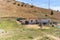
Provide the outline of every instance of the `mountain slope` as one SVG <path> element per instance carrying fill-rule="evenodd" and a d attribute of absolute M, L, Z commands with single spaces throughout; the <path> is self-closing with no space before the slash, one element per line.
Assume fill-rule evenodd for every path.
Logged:
<path fill-rule="evenodd" d="M 41 8 L 39 8 L 32 5 L 26 4 L 22 2 L 20 2 L 13 0 L 0 0 L 0 17 L 22 17 L 30 19 L 31 17 L 31 19 L 35 18 L 33 19 L 42 18 L 50 18 L 60 20 L 59 16 L 60 18 L 60 12 L 54 11 L 53 10 L 54 15 L 50 15 L 51 11 L 52 10 Z"/>

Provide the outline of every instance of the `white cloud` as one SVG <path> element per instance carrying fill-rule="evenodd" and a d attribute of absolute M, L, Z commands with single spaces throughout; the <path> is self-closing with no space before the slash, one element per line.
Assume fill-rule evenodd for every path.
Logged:
<path fill-rule="evenodd" d="M 51 9 L 56 10 L 60 10 L 60 6 L 52 6 Z"/>
<path fill-rule="evenodd" d="M 52 6 L 51 4 L 50 9 L 55 10 L 59 10 L 60 12 L 60 6 Z M 43 4 L 39 5 L 36 5 L 43 8 L 47 8 L 48 9 L 49 8 L 48 4 Z"/>

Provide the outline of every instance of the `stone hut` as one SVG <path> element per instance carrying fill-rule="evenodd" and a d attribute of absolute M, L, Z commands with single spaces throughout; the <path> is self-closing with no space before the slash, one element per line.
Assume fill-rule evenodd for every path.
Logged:
<path fill-rule="evenodd" d="M 52 19 L 45 18 L 43 19 L 39 19 L 39 25 L 43 25 L 42 26 L 50 24 L 51 20 Z"/>

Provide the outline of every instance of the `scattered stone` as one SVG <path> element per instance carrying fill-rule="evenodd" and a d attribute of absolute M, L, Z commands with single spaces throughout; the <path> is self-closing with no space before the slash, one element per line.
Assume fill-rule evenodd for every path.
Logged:
<path fill-rule="evenodd" d="M 1 29 L 0 30 L 0 34 L 3 33 L 5 33 L 5 30 Z"/>

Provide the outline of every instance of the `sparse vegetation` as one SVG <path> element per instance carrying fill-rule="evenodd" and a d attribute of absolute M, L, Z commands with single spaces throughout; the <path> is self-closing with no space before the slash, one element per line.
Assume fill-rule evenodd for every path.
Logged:
<path fill-rule="evenodd" d="M 2 33 L 3 36 L 1 37 L 3 38 L 0 38 L 2 40 L 32 40 L 37 38 L 38 36 L 39 38 L 39 40 L 48 40 L 46 39 L 50 40 L 54 40 L 46 36 L 43 32 L 54 35 L 59 37 L 60 35 L 59 29 L 55 28 L 45 29 L 29 29 L 24 27 L 24 25 L 18 24 L 17 24 L 15 20 L 9 19 L 11 20 L 7 19 L 3 20 L 5 19 L 1 20 L 0 21 L 0 29 L 6 30 L 5 31 L 9 34 L 5 34 L 3 35 L 3 34 Z M 6 35 L 5 37 L 4 35 L 5 35 Z M 57 32 L 57 30 L 58 30 L 58 31 Z M 58 34 L 58 35 L 57 36 L 57 34 Z M 0 35 L 0 36 L 1 36 L 1 35 Z"/>
<path fill-rule="evenodd" d="M 28 36 L 29 39 L 33 39 L 33 37 L 32 36 Z"/>
<path fill-rule="evenodd" d="M 35 6 L 31 5 L 31 9 L 32 8 Z"/>
<path fill-rule="evenodd" d="M 16 4 L 19 6 L 20 6 L 20 4 Z"/>
<path fill-rule="evenodd" d="M 21 25 L 16 23 L 16 21 L 7 19 L 3 20 L 0 20 L 0 29 L 2 29 L 8 32 L 7 36 L 4 37 L 4 36 L 1 38 L 0 39 L 3 40 L 19 40 L 17 39 L 22 40 L 26 40 L 33 39 L 35 37 L 39 36 L 40 32 L 39 34 L 38 31 L 33 29 L 27 29 L 25 28 Z M 41 32 L 41 34 L 42 34 L 42 33 Z M 36 35 L 35 36 L 35 34 L 36 34 Z M 10 36 L 12 37 L 9 37 Z M 8 38 L 5 38 L 6 37 Z"/>
<path fill-rule="evenodd" d="M 52 9 L 51 14 L 52 16 L 54 14 Z"/>
<path fill-rule="evenodd" d="M 49 15 L 46 14 L 45 16 L 47 17 Z"/>

